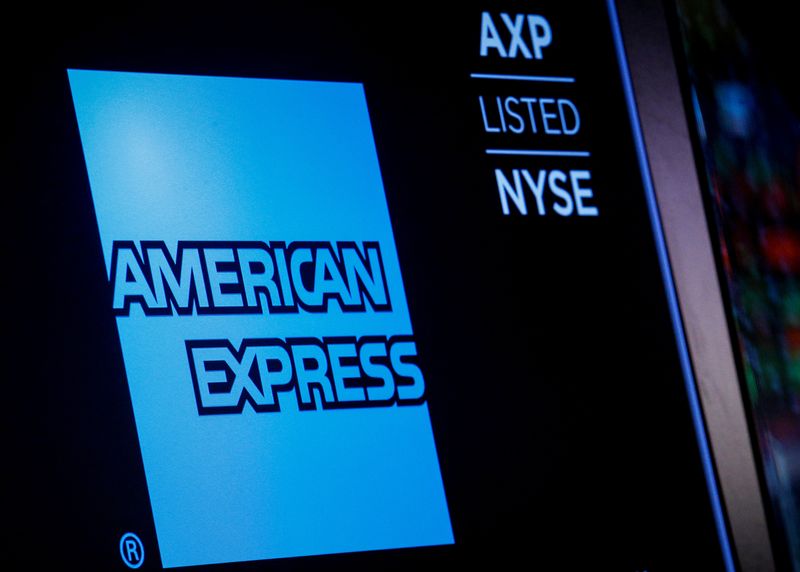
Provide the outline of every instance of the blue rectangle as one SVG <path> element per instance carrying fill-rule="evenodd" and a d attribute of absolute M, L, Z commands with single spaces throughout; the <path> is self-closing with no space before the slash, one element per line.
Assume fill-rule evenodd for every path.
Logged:
<path fill-rule="evenodd" d="M 346 241 L 379 243 L 392 310 L 345 312 L 333 303 L 327 312 L 308 312 L 202 315 L 196 309 L 187 315 L 146 316 L 139 304 L 132 304 L 129 315 L 118 315 L 117 323 L 163 565 L 169 567 L 453 543 L 453 537 L 426 404 L 302 411 L 286 397 L 279 412 L 260 413 L 245 405 L 239 414 L 199 415 L 186 350 L 187 340 L 226 339 L 235 347 L 252 338 L 348 337 L 413 335 L 363 89 L 361 84 L 188 76 L 72 70 L 68 71 L 107 269 L 113 285 L 112 246 L 115 241 L 163 241 L 174 258 L 180 241 Z"/>

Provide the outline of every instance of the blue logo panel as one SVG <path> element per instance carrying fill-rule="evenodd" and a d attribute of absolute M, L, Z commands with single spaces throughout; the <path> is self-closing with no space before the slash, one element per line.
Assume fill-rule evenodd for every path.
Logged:
<path fill-rule="evenodd" d="M 363 89 L 361 84 L 188 76 L 71 70 L 69 76 L 109 280 L 163 566 L 170 567 L 453 543 L 453 537 L 424 392 L 424 374 L 419 365 Z"/>

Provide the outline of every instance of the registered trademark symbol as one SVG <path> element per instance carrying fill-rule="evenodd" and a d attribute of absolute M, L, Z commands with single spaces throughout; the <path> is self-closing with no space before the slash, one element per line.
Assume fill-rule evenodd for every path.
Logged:
<path fill-rule="evenodd" d="M 119 544 L 120 550 L 120 554 L 124 563 L 130 568 L 137 569 L 142 565 L 145 556 L 143 544 L 136 534 L 129 532 L 122 536 Z"/>

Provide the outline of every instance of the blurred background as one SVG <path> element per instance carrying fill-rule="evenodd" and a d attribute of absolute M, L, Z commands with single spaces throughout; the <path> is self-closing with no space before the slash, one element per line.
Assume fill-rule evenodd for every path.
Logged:
<path fill-rule="evenodd" d="M 696 151 L 701 181 L 705 184 L 707 213 L 716 244 L 721 284 L 726 296 L 731 330 L 751 416 L 749 420 L 762 470 L 761 476 L 780 569 L 800 570 L 800 84 L 797 80 L 798 37 L 796 29 L 800 7 L 788 3 L 729 0 L 678 0 L 673 14 L 678 32 L 676 56 L 684 74 L 684 91 L 690 123 L 694 122 Z"/>

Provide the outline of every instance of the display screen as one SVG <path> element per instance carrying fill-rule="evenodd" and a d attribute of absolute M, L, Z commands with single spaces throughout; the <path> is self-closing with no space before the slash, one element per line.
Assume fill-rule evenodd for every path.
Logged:
<path fill-rule="evenodd" d="M 800 312 L 800 234 L 798 230 L 800 175 L 800 116 L 795 95 L 773 67 L 766 65 L 770 51 L 760 51 L 769 44 L 755 26 L 748 28 L 747 16 L 760 20 L 749 5 L 732 3 L 733 10 L 719 0 L 702 5 L 682 1 L 677 3 L 680 41 L 687 64 L 686 78 L 692 104 L 689 113 L 698 145 L 701 178 L 705 184 L 708 217 L 715 240 L 721 278 L 742 378 L 742 392 L 749 407 L 751 427 L 765 492 L 778 565 L 782 569 L 800 570 Z M 781 11 L 772 11 L 770 20 L 777 20 Z"/>
<path fill-rule="evenodd" d="M 252 13 L 169 10 L 110 21 L 97 14 L 72 12 L 26 19 L 37 47 L 14 66 L 15 193 L 8 223 L 13 232 L 15 354 L 24 383 L 12 383 L 10 513 L 15 526 L 4 556 L 15 562 L 74 563 L 86 569 L 375 570 L 525 563 L 540 569 L 725 570 L 733 566 L 687 355 L 637 128 L 613 4 L 601 2 L 485 3 L 446 8 L 404 4 L 372 10 L 334 5 L 267 5 Z"/>

